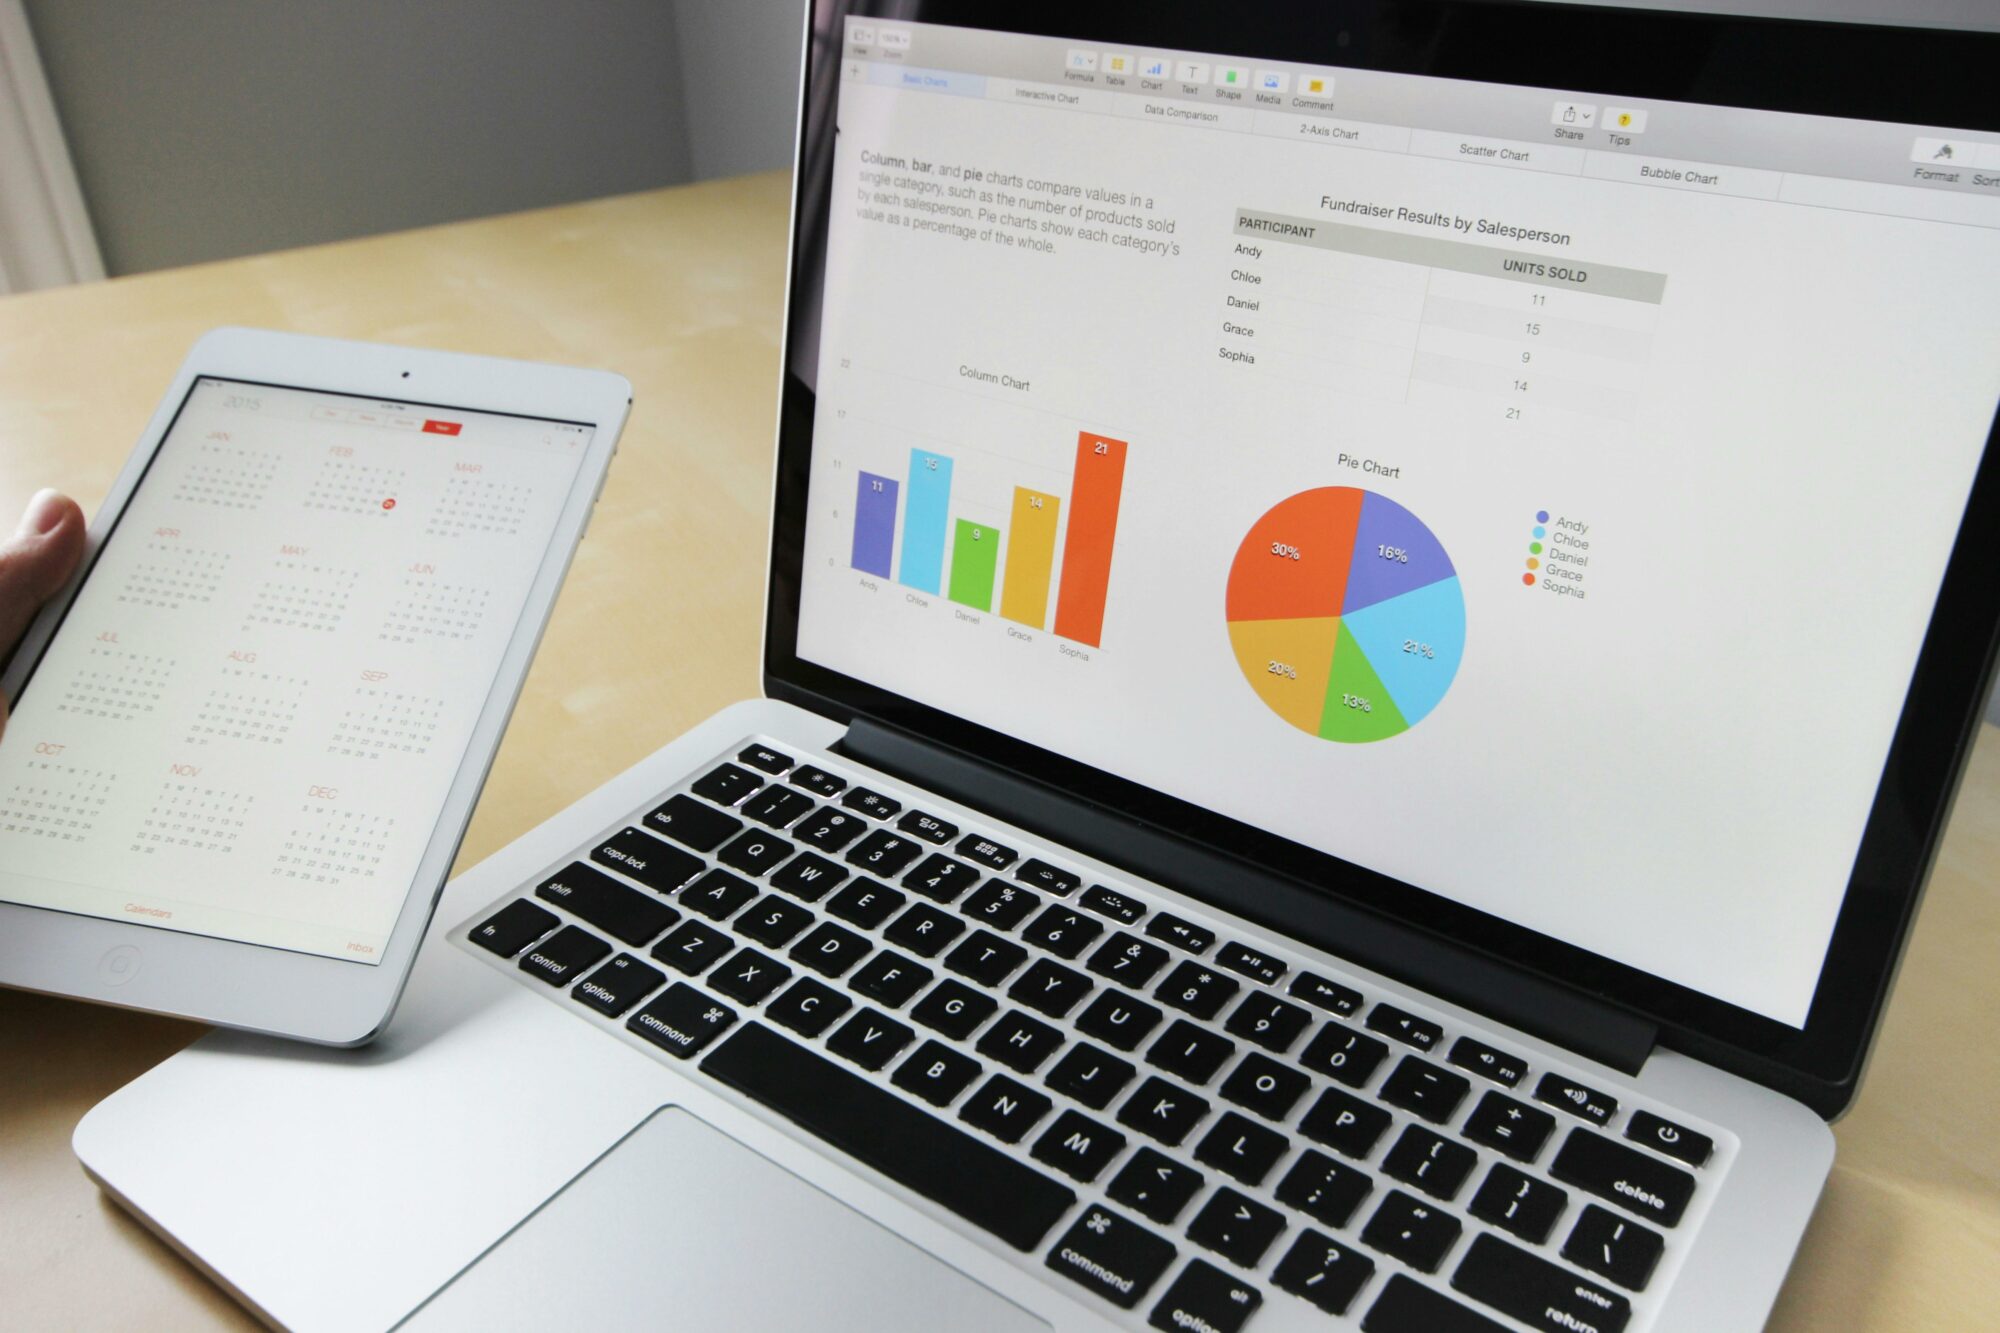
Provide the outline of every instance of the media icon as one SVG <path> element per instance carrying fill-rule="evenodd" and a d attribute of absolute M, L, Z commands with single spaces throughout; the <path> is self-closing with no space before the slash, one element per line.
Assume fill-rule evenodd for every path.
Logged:
<path fill-rule="evenodd" d="M 1285 93 L 1289 85 L 1289 74 L 1279 71 L 1260 71 L 1256 77 L 1256 87 L 1259 91 L 1271 93 Z"/>

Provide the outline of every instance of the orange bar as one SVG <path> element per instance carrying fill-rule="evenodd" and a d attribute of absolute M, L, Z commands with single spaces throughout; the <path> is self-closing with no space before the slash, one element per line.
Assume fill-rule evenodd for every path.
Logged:
<path fill-rule="evenodd" d="M 1085 432 L 1079 433 L 1054 628 L 1057 635 L 1094 646 L 1100 643 L 1127 448 L 1127 442 Z"/>

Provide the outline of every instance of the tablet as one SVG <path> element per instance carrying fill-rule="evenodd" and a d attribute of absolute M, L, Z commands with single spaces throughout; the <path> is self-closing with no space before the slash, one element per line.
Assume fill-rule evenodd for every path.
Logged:
<path fill-rule="evenodd" d="M 630 384 L 611 373 L 225 328 L 196 344 L 92 523 L 80 574 L 37 618 L 0 678 L 13 713 L 0 740 L 0 983 L 326 1043 L 359 1044 L 375 1036 L 392 1012 L 608 465 L 630 403 Z"/>

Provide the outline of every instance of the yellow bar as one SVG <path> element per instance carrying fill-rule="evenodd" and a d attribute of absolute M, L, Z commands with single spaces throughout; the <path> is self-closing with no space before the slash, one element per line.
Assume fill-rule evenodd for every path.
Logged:
<path fill-rule="evenodd" d="M 1016 486 L 1013 499 L 1009 547 L 1006 558 L 1000 614 L 1005 618 L 1039 629 L 1045 627 L 1061 500 L 1057 497 Z"/>

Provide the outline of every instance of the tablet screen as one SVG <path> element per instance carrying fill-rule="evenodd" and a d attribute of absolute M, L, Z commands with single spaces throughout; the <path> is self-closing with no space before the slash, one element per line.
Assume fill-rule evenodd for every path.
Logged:
<path fill-rule="evenodd" d="M 584 425 L 201 377 L 195 383 L 18 702 L 0 745 L 0 900 L 374 964 L 385 948 L 594 434 Z"/>

